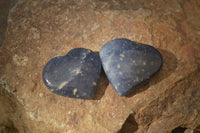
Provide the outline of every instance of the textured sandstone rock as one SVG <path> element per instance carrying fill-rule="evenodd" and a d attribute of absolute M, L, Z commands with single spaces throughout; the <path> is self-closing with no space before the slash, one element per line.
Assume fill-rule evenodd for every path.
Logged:
<path fill-rule="evenodd" d="M 1 0 L 0 3 L 0 48 L 4 42 L 5 37 L 7 28 L 7 22 L 9 11 L 15 4 L 15 2 L 16 4 L 18 0 Z"/>
<path fill-rule="evenodd" d="M 48 0 L 38 1 L 27 1 L 21 0 L 9 14 L 7 34 L 3 46 L 0 50 L 0 113 L 2 117 L 0 119 L 0 131 L 10 131 L 24 133 L 60 133 L 87 133 L 91 132 L 100 133 L 112 133 L 119 132 L 126 133 L 130 132 L 143 133 L 169 133 L 174 129 L 178 127 L 188 128 L 188 130 L 199 131 L 200 121 L 200 92 L 199 88 L 200 84 L 200 44 L 200 23 L 200 2 L 196 0 L 186 1 L 145 1 L 141 0 L 129 2 L 125 1 L 64 1 L 57 2 Z M 97 51 L 108 41 L 116 38 L 127 38 L 134 41 L 154 46 L 159 50 L 163 57 L 163 66 L 158 74 L 127 97 L 119 97 L 110 84 L 104 73 L 101 75 L 95 100 L 84 100 L 68 98 L 51 93 L 45 86 L 42 81 L 42 71 L 45 64 L 49 59 L 57 56 L 64 55 L 73 48 L 82 47 Z"/>

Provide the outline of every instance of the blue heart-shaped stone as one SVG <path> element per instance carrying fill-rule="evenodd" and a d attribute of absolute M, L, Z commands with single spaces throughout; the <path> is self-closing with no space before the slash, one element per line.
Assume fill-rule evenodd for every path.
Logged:
<path fill-rule="evenodd" d="M 56 57 L 52 59 L 48 62 L 44 68 L 43 73 L 43 80 L 46 86 L 53 92 L 60 95 L 75 98 L 87 99 L 91 99 L 93 96 L 96 89 L 98 80 L 100 76 L 101 68 L 101 63 L 100 59 L 97 54 L 96 54 L 90 50 L 82 48 L 78 48 L 71 50 L 66 56 Z"/>
<path fill-rule="evenodd" d="M 102 48 L 100 52 L 100 56 L 104 70 L 109 80 L 116 91 L 120 96 L 123 96 L 127 94 L 140 84 L 145 81 L 151 77 L 157 72 L 158 72 L 162 65 L 162 57 L 160 53 L 154 48 L 152 46 L 141 44 L 137 44 L 131 41 L 132 40 L 125 39 L 121 38 L 123 39 L 117 39 L 107 42 Z"/>

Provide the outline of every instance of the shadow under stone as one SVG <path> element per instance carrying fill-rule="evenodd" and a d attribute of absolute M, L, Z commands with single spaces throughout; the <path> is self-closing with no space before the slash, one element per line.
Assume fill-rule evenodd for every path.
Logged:
<path fill-rule="evenodd" d="M 95 94 L 92 100 L 100 100 L 104 94 L 106 89 L 109 84 L 109 81 L 103 69 L 103 67 L 101 67 L 101 72 L 97 87 Z M 95 53 L 99 56 L 99 52 L 94 51 L 96 52 Z"/>
<path fill-rule="evenodd" d="M 130 114 L 122 126 L 122 128 L 116 133 L 133 133 L 137 131 L 138 130 L 138 126 L 137 122 L 136 122 L 134 117 L 133 114 Z"/>
<path fill-rule="evenodd" d="M 104 94 L 106 89 L 109 84 L 109 80 L 108 80 L 106 75 L 103 69 L 104 68 L 102 68 L 99 81 L 98 84 L 97 89 L 93 98 L 93 100 L 100 100 Z"/>
<path fill-rule="evenodd" d="M 154 85 L 160 82 L 169 76 L 176 70 L 177 64 L 177 60 L 174 54 L 166 50 L 162 49 L 158 49 L 160 48 L 156 49 L 160 52 L 163 58 L 163 64 L 159 72 L 158 72 L 154 75 L 148 80 L 142 83 L 137 87 L 133 89 L 130 93 L 125 96 L 128 98 L 129 98 L 133 96 L 138 93 L 142 92 L 149 88 L 149 87 Z"/>
<path fill-rule="evenodd" d="M 187 128 L 180 127 L 176 127 L 178 128 L 173 129 L 171 133 L 184 133 Z"/>

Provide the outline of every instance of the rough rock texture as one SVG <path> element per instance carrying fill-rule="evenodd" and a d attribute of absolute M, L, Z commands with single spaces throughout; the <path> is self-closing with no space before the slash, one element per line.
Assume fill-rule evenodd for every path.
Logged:
<path fill-rule="evenodd" d="M 200 128 L 200 45 L 200 16 L 200 1 L 196 0 L 153 1 L 140 0 L 128 2 L 123 0 L 109 1 L 80 1 L 76 0 L 72 1 L 64 0 L 57 2 L 52 0 L 34 1 L 28 1 L 21 0 L 9 14 L 7 34 L 3 45 L 0 50 L 0 131 L 6 132 L 35 133 L 88 133 L 92 132 L 97 133 L 126 133 L 130 132 L 143 133 L 166 133 L 175 132 L 176 129 L 186 129 L 185 132 L 198 132 Z M 158 48 L 163 57 L 163 66 L 158 74 L 127 97 L 119 97 L 112 87 L 109 83 L 104 73 L 102 72 L 95 100 L 84 100 L 68 98 L 51 93 L 45 86 L 42 81 L 42 71 L 45 64 L 49 59 L 57 56 L 64 55 L 73 48 L 82 47 L 97 51 L 108 41 L 115 38 L 126 38 L 138 42 L 151 45 Z"/>
<path fill-rule="evenodd" d="M 4 42 L 5 37 L 7 28 L 7 20 L 9 12 L 9 10 L 20 0 L 1 0 L 0 3 L 0 48 Z"/>

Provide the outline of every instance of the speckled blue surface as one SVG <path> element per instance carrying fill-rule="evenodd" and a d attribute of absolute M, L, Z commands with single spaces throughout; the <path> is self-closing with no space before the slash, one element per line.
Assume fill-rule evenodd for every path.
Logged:
<path fill-rule="evenodd" d="M 53 92 L 60 95 L 75 98 L 87 99 L 91 99 L 93 96 L 96 89 L 101 70 L 101 62 L 99 56 L 90 50 L 82 48 L 75 48 L 77 49 L 72 49 L 66 56 L 56 57 L 52 59 L 48 62 L 44 68 L 43 73 L 43 80 L 46 86 Z"/>
<path fill-rule="evenodd" d="M 160 53 L 156 49 L 151 46 L 142 44 L 137 44 L 131 41 L 131 40 L 120 38 L 122 39 L 117 39 L 107 42 L 102 48 L 100 52 L 100 56 L 104 70 L 109 80 L 116 91 L 120 96 L 122 96 L 126 95 L 136 87 L 151 77 L 157 72 L 158 72 L 162 65 L 162 57 Z"/>

